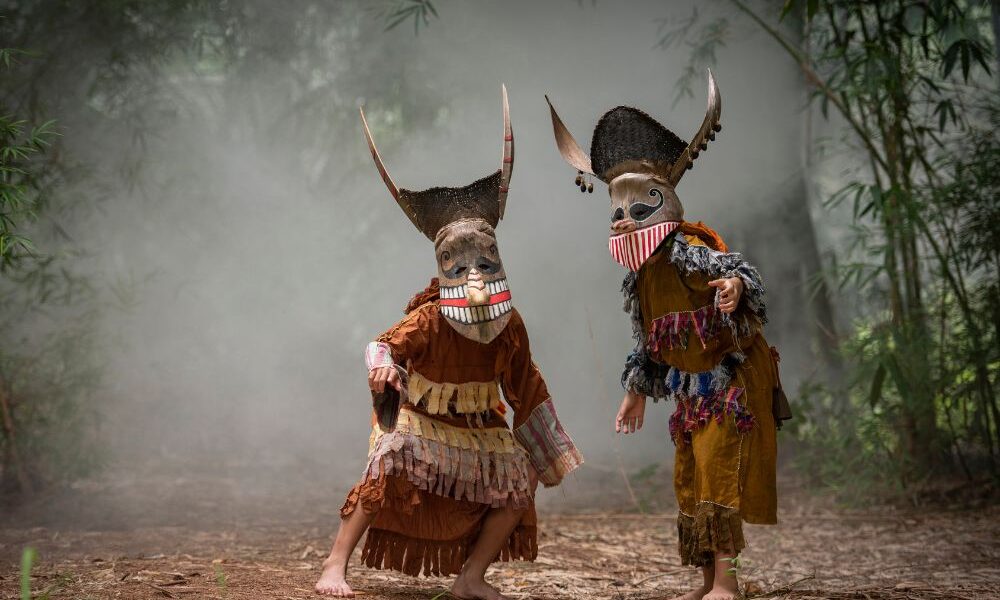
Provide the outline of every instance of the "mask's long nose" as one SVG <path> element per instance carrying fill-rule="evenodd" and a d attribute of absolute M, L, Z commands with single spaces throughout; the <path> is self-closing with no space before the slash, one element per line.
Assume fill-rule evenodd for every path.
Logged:
<path fill-rule="evenodd" d="M 628 233 L 636 230 L 637 226 L 636 222 L 630 218 L 623 218 L 613 222 L 611 226 L 611 230 L 613 234 L 617 234 Z"/>
<path fill-rule="evenodd" d="M 488 304 L 490 296 L 482 279 L 482 275 L 476 268 L 472 268 L 467 277 L 467 283 L 466 287 L 467 293 L 467 301 L 470 306 L 480 306 Z"/>

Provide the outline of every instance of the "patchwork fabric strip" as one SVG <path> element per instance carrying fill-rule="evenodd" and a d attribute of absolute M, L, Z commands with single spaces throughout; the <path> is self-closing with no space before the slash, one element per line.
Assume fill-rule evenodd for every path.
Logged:
<path fill-rule="evenodd" d="M 692 328 L 704 348 L 706 342 L 718 333 L 721 321 L 719 317 L 722 313 L 713 305 L 707 305 L 693 311 L 684 311 L 669 313 L 651 321 L 647 344 L 650 352 L 657 355 L 663 349 L 686 348 Z"/>
<path fill-rule="evenodd" d="M 713 418 L 720 426 L 726 417 L 734 418 L 737 431 L 742 434 L 749 432 L 755 424 L 753 416 L 740 401 L 744 388 L 732 387 L 723 393 L 709 396 L 700 396 L 678 399 L 677 407 L 669 421 L 669 429 L 671 437 L 677 446 L 689 443 L 693 432 L 707 424 Z"/>
<path fill-rule="evenodd" d="M 496 381 L 458 383 L 440 383 L 432 381 L 414 371 L 410 376 L 408 390 L 409 401 L 414 404 L 423 404 L 429 414 L 466 414 L 481 413 L 502 407 L 499 387 Z"/>
<path fill-rule="evenodd" d="M 371 437 L 368 465 L 362 479 L 362 484 L 387 474 L 404 477 L 420 490 L 442 496 L 498 507 L 512 503 L 517 507 L 527 506 L 531 499 L 527 452 L 516 443 L 510 430 L 503 427 L 470 430 L 439 423 L 428 417 L 402 410 L 395 428 L 389 432 L 376 425 Z"/>
<path fill-rule="evenodd" d="M 583 463 L 582 455 L 562 426 L 557 416 L 552 401 L 549 399 L 533 409 L 528 419 L 514 431 L 514 435 L 517 440 L 527 451 L 530 460 L 538 474 L 539 480 L 547 487 L 556 485 L 567 475 Z"/>

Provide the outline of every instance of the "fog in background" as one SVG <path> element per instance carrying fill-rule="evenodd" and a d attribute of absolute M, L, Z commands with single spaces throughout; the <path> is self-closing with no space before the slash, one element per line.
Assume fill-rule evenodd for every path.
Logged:
<path fill-rule="evenodd" d="M 263 490 L 293 495 L 307 486 L 336 506 L 361 471 L 367 450 L 371 407 L 362 355 L 365 344 L 401 318 L 403 305 L 437 273 L 431 244 L 408 221 L 383 186 L 365 148 L 356 106 L 365 104 L 386 165 L 397 185 L 413 189 L 469 183 L 499 168 L 501 149 L 500 83 L 508 87 L 517 155 L 505 219 L 497 230 L 515 304 L 526 322 L 534 353 L 565 426 L 584 453 L 588 465 L 564 487 L 540 492 L 543 505 L 558 506 L 598 475 L 617 483 L 618 460 L 630 471 L 673 460 L 666 422 L 673 407 L 649 403 L 644 431 L 616 442 L 611 423 L 622 396 L 619 373 L 633 340 L 619 289 L 624 271 L 610 259 L 606 244 L 609 215 L 606 187 L 596 180 L 594 193 L 583 195 L 571 184 L 576 172 L 558 156 L 544 94 L 548 94 L 580 144 L 588 149 L 593 126 L 605 111 L 623 103 L 647 111 L 683 138 L 689 138 L 704 118 L 706 83 L 701 76 L 689 97 L 672 106 L 677 78 L 689 58 L 684 48 L 657 49 L 661 18 L 689 15 L 694 2 L 517 2 L 436 2 L 441 17 L 415 35 L 408 22 L 386 33 L 378 15 L 357 8 L 334 16 L 358 23 L 315 43 L 326 67 L 309 72 L 291 92 L 283 52 L 297 40 L 283 33 L 286 20 L 312 17 L 261 9 L 258 52 L 273 59 L 212 76 L 168 61 L 156 75 L 169 102 L 151 107 L 140 159 L 130 162 L 137 145 L 98 116 L 116 109 L 93 105 L 59 114 L 67 149 L 106 182 L 127 175 L 129 184 L 112 185 L 97 211 L 70 222 L 72 240 L 86 249 L 88 269 L 116 291 L 117 306 L 104 312 L 100 328 L 107 334 L 105 391 L 99 396 L 100 436 L 108 443 L 109 476 L 123 481 L 187 473 L 217 475 L 237 495 Z M 805 96 L 796 66 L 748 22 L 733 14 L 731 40 L 713 67 L 723 97 L 722 131 L 677 189 L 689 220 L 704 220 L 761 269 L 769 291 L 768 341 L 783 351 L 782 378 L 791 394 L 816 371 L 802 252 L 801 228 L 787 219 L 789 203 L 803 203 L 802 158 Z M 79 182 L 62 193 L 91 193 Z M 405 124 L 396 106 L 407 104 Z"/>

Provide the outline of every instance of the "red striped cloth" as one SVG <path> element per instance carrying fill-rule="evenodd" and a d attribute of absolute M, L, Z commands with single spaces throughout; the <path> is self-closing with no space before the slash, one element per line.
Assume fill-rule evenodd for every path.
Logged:
<path fill-rule="evenodd" d="M 615 261 L 632 271 L 637 271 L 656 249 L 681 223 L 670 221 L 656 224 L 624 234 L 612 235 L 609 239 L 609 249 Z"/>

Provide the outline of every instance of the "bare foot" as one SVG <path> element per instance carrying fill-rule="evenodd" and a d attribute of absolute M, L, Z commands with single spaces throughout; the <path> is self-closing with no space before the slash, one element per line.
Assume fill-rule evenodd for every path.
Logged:
<path fill-rule="evenodd" d="M 503 595 L 495 588 L 487 583 L 481 578 L 477 579 L 460 573 L 451 587 L 451 594 L 456 597 L 462 600 L 509 600 L 509 598 Z"/>
<path fill-rule="evenodd" d="M 737 591 L 718 587 L 715 587 L 701 598 L 703 600 L 736 600 L 738 593 Z"/>
<path fill-rule="evenodd" d="M 328 561 L 324 561 L 323 571 L 320 578 L 315 585 L 315 590 L 318 594 L 339 597 L 345 597 L 349 598 L 354 597 L 354 593 L 350 586 L 346 583 L 346 564 L 327 560 Z"/>
<path fill-rule="evenodd" d="M 708 597 L 705 595 L 708 594 L 711 588 L 703 586 L 685 594 L 680 596 L 675 597 L 671 600 L 703 600 Z"/>

